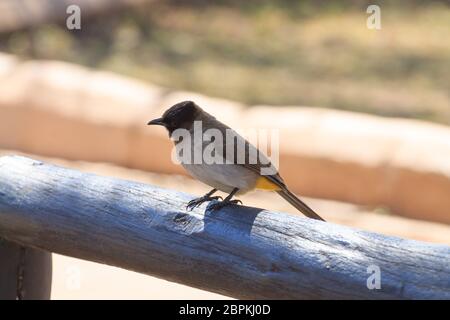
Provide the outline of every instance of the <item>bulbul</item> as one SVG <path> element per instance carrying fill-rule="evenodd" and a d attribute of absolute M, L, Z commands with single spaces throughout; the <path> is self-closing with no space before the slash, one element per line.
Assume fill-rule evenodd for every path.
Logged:
<path fill-rule="evenodd" d="M 241 194 L 256 189 L 275 191 L 303 214 L 310 218 L 325 221 L 320 216 L 290 191 L 276 169 L 270 174 L 261 174 L 263 168 L 270 164 L 268 158 L 254 146 L 233 130 L 202 109 L 192 101 L 184 101 L 174 105 L 164 112 L 162 117 L 150 121 L 147 125 L 160 125 L 165 127 L 173 141 L 178 129 L 182 129 L 193 137 L 197 137 L 193 129 L 198 128 L 195 123 L 201 123 L 202 134 L 210 129 L 216 129 L 226 138 L 229 130 L 235 138 L 232 142 L 237 144 L 241 141 L 245 146 L 245 154 L 244 161 L 238 161 L 239 154 L 231 151 L 226 145 L 232 143 L 225 139 L 221 140 L 203 141 L 196 144 L 193 138 L 188 144 L 189 151 L 196 152 L 195 148 L 204 148 L 207 144 L 214 143 L 215 151 L 220 160 L 213 163 L 204 161 L 181 161 L 182 165 L 193 177 L 214 188 L 204 196 L 191 200 L 187 205 L 187 209 L 192 209 L 205 202 L 222 198 L 212 195 L 218 190 L 229 194 L 226 198 L 213 204 L 211 209 L 217 209 L 232 203 L 243 202 L 232 198 L 237 194 Z M 250 160 L 250 155 L 257 151 L 258 157 Z M 184 141 L 180 140 L 174 141 L 176 146 Z M 237 151 L 233 145 L 232 150 Z"/>

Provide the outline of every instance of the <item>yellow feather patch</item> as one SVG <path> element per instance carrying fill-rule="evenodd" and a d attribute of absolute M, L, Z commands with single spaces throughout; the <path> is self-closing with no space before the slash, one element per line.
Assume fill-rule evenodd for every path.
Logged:
<path fill-rule="evenodd" d="M 262 177 L 259 177 L 256 183 L 255 188 L 258 189 L 273 191 L 281 190 L 280 189 L 280 187 L 276 184 L 265 177 L 261 176 Z"/>

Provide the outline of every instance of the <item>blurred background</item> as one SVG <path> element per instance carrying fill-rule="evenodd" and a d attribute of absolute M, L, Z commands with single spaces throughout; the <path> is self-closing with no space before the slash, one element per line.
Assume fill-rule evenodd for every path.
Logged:
<path fill-rule="evenodd" d="M 380 1 L 382 20 L 382 30 L 369 30 L 366 26 L 368 1 L 242 1 L 222 0 L 218 1 L 186 0 L 150 1 L 122 1 L 127 7 L 118 9 L 116 3 L 121 1 L 98 1 L 104 8 L 95 10 L 96 16 L 86 17 L 94 8 L 82 12 L 82 31 L 69 33 L 64 24 L 46 23 L 40 20 L 32 25 L 18 25 L 23 29 L 2 34 L 0 49 L 26 59 L 56 59 L 131 76 L 172 89 L 184 89 L 243 102 L 247 104 L 294 105 L 308 105 L 364 112 L 379 115 L 424 119 L 445 124 L 450 124 L 450 114 L 448 90 L 450 81 L 448 32 L 450 28 L 448 1 Z M 14 1 L 11 11 L 23 19 L 24 10 L 20 10 L 20 3 L 41 3 L 53 1 Z M 62 20 L 69 15 L 57 16 L 57 8 L 47 8 L 56 12 L 51 20 Z"/>
<path fill-rule="evenodd" d="M 192 180 L 170 162 L 170 149 L 165 132 L 146 127 L 145 123 L 176 102 L 191 99 L 233 127 L 274 128 L 281 131 L 280 171 L 294 191 L 307 197 L 306 201 L 329 221 L 371 231 L 424 241 L 450 244 L 450 7 L 448 1 L 301 1 L 167 0 L 97 0 L 1 0 L 0 5 L 0 154 L 22 154 L 90 172 L 145 182 L 198 195 L 203 194 L 208 188 Z M 53 299 L 78 298 L 217 298 L 222 296 L 118 269 L 55 255 Z M 242 197 L 245 204 L 298 214 L 275 195 L 255 193 Z M 370 4 L 378 4 L 381 14 L 381 29 L 368 29 L 367 20 L 372 14 L 365 12 Z M 81 29 L 69 29 L 67 7 L 75 3 L 81 11 Z M 74 274 L 80 281 L 72 282 Z"/>

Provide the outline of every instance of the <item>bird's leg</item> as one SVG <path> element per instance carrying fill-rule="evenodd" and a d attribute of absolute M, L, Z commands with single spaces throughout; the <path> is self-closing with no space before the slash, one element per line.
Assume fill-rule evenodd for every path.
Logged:
<path fill-rule="evenodd" d="M 232 200 L 232 198 L 239 190 L 238 188 L 234 188 L 230 194 L 222 201 L 220 202 L 214 203 L 209 206 L 211 210 L 216 210 L 224 207 L 230 204 L 234 204 L 241 203 L 242 205 L 242 201 L 237 199 Z"/>
<path fill-rule="evenodd" d="M 191 211 L 196 207 L 200 206 L 203 203 L 209 201 L 220 199 L 222 199 L 222 197 L 220 196 L 211 196 L 218 190 L 216 189 L 212 189 L 212 190 L 203 196 L 192 200 L 187 204 L 186 209 L 191 210 Z"/>

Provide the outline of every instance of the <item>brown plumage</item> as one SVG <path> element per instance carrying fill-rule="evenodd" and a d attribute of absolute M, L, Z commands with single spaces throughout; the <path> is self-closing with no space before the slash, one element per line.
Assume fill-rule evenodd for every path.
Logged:
<path fill-rule="evenodd" d="M 184 101 L 173 106 L 166 111 L 161 118 L 152 120 L 147 124 L 154 125 L 163 125 L 167 130 L 171 138 L 176 129 L 187 129 L 193 136 L 194 121 L 201 121 L 203 133 L 209 129 L 218 129 L 225 138 L 227 130 L 231 130 L 237 144 L 241 143 L 245 145 L 245 162 L 238 161 L 237 148 L 232 152 L 228 152 L 226 142 L 222 145 L 217 144 L 216 151 L 223 160 L 223 164 L 209 163 L 194 164 L 191 158 L 189 163 L 182 163 L 184 168 L 197 179 L 214 188 L 211 192 L 202 197 L 193 200 L 188 204 L 188 208 L 193 208 L 204 202 L 217 199 L 211 195 L 219 189 L 230 194 L 223 201 L 215 203 L 214 207 L 219 208 L 230 203 L 236 203 L 241 201 L 231 199 L 236 194 L 243 193 L 255 189 L 262 189 L 276 192 L 303 214 L 310 218 L 325 221 L 320 216 L 290 191 L 277 171 L 272 167 L 275 173 L 270 175 L 262 175 L 261 170 L 265 167 L 272 166 L 268 158 L 254 146 L 233 130 L 202 109 L 191 101 Z M 213 142 L 209 141 L 203 141 L 202 148 Z M 195 147 L 193 138 L 191 148 Z M 258 157 L 254 158 L 255 153 Z"/>

